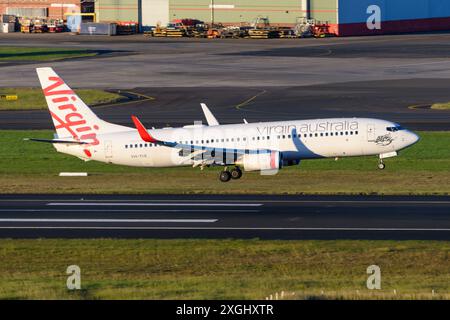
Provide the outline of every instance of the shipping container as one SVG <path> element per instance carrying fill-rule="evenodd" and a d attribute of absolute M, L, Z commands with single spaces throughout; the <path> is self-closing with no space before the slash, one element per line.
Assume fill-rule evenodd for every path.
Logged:
<path fill-rule="evenodd" d="M 1 23 L 1 29 L 0 31 L 3 33 L 10 33 L 15 32 L 15 23 L 7 22 L 9 23 Z"/>
<path fill-rule="evenodd" d="M 117 31 L 117 25 L 114 23 L 81 23 L 80 28 L 80 34 L 83 35 L 107 35 L 109 36 L 116 35 Z"/>

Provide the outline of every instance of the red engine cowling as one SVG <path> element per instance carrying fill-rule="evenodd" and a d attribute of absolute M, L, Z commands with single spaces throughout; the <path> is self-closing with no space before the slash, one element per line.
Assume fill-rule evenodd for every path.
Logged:
<path fill-rule="evenodd" d="M 255 154 L 246 154 L 235 164 L 243 166 L 245 171 L 257 171 L 276 170 L 282 168 L 282 158 L 280 152 L 276 151 L 263 153 Z"/>

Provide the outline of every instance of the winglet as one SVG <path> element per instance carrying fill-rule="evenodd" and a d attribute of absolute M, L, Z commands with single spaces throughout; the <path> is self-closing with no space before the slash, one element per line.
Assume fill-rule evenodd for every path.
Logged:
<path fill-rule="evenodd" d="M 207 121 L 208 125 L 211 126 L 219 125 L 219 123 L 215 117 L 214 116 L 209 109 L 206 104 L 202 103 L 201 102 L 201 106 Z"/>
<path fill-rule="evenodd" d="M 139 134 L 142 140 L 143 140 L 146 142 L 154 143 L 159 142 L 151 136 L 148 132 L 147 130 L 136 116 L 135 117 L 133 114 L 132 119 Z"/>

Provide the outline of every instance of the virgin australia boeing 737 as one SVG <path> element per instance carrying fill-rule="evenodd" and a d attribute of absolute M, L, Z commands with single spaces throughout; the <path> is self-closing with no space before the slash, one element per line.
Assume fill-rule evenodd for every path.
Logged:
<path fill-rule="evenodd" d="M 418 136 L 395 123 L 383 120 L 363 118 L 338 118 L 257 123 L 251 123 L 220 125 L 205 104 L 202 106 L 208 125 L 195 124 L 177 128 L 168 128 L 147 130 L 137 117 L 131 116 L 136 128 L 131 128 L 106 122 L 98 118 L 92 111 L 66 84 L 51 68 L 38 68 L 37 71 L 56 131 L 54 140 L 33 139 L 29 140 L 48 142 L 52 143 L 57 151 L 78 157 L 86 161 L 91 160 L 130 166 L 151 167 L 198 166 L 202 168 L 206 166 L 224 166 L 224 170 L 220 173 L 220 180 L 226 182 L 232 179 L 239 179 L 242 175 L 241 167 L 246 171 L 259 171 L 263 173 L 273 173 L 285 166 L 298 165 L 302 159 L 329 158 L 376 155 L 379 159 L 378 168 L 385 169 L 383 159 L 396 156 L 398 151 L 410 146 L 418 141 Z"/>

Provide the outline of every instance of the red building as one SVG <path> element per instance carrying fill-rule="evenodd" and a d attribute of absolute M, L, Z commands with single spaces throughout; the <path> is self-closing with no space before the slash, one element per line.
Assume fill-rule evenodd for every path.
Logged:
<path fill-rule="evenodd" d="M 81 13 L 81 0 L 0 0 L 0 14 L 10 14 L 23 17 L 33 18 L 37 17 L 41 18 L 58 19 L 63 19 L 65 13 Z"/>

